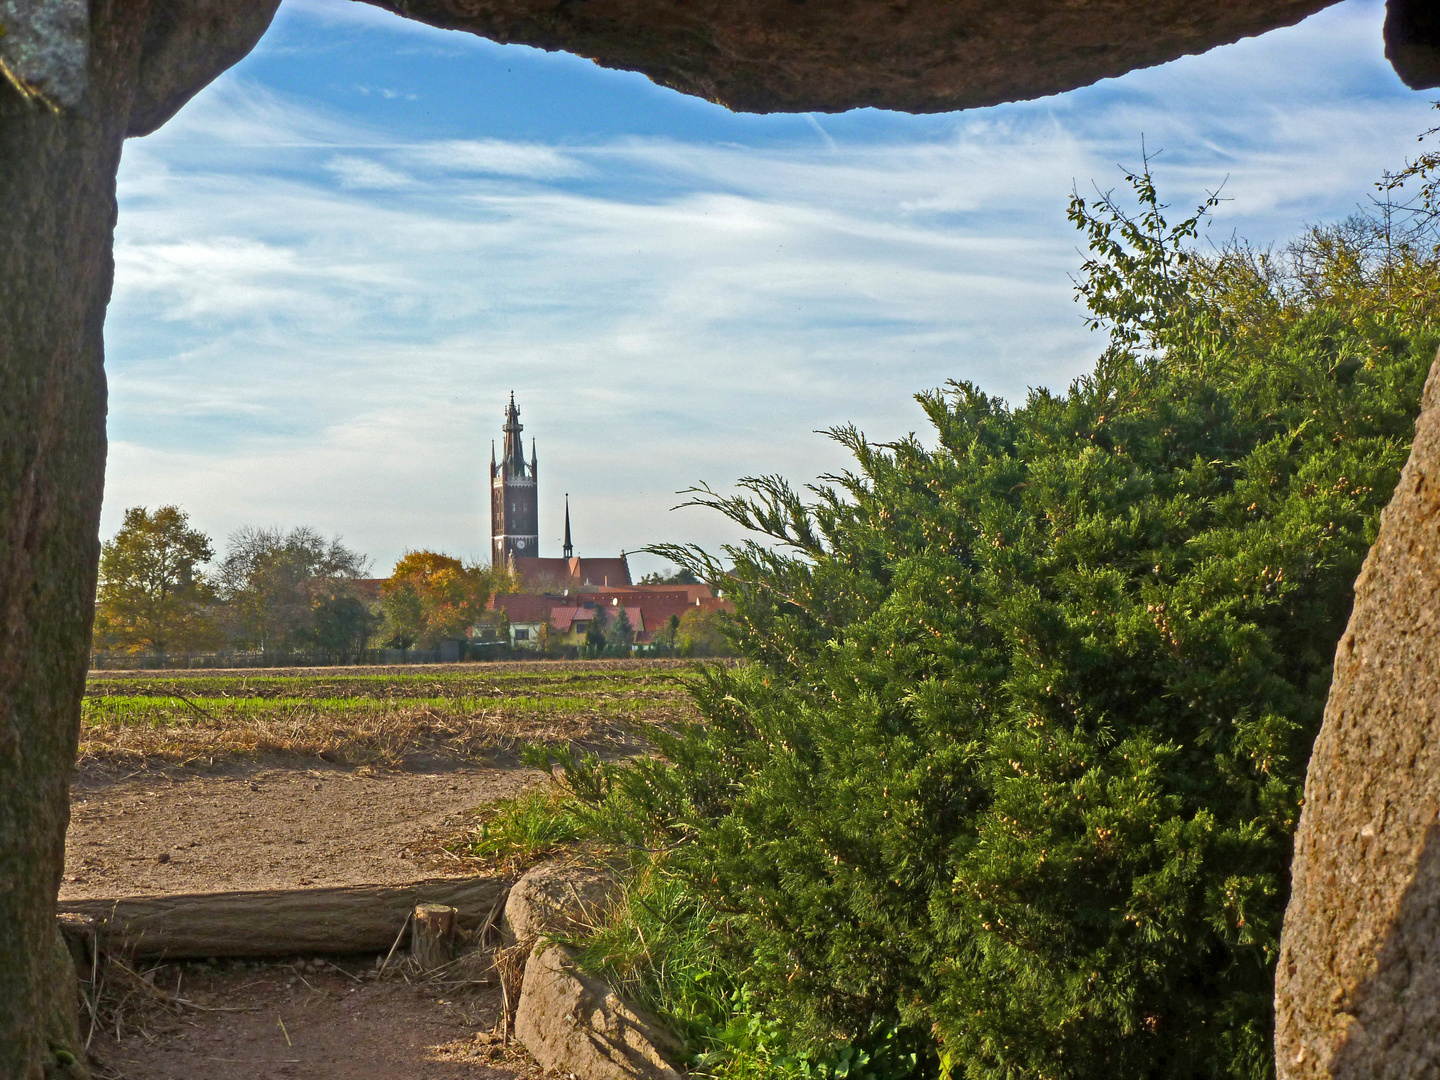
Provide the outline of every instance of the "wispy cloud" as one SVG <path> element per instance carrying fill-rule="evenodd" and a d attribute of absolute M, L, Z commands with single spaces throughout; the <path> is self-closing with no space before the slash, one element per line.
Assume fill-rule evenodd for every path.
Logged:
<path fill-rule="evenodd" d="M 560 494 L 570 490 L 587 549 L 598 553 L 660 539 L 717 540 L 729 534 L 710 514 L 666 515 L 677 488 L 778 469 L 802 479 L 844 464 L 816 429 L 851 420 L 884 439 L 922 424 L 910 394 L 958 376 L 1015 399 L 1031 384 L 1061 385 L 1082 371 L 1097 347 L 1078 319 L 1067 274 L 1079 261 L 1063 209 L 1073 183 L 1117 183 L 1116 161 L 1136 162 L 1142 132 L 1173 202 L 1188 205 L 1228 175 L 1220 225 L 1262 241 L 1288 236 L 1307 220 L 1344 213 L 1427 123 L 1425 100 L 1389 89 L 1377 47 L 1356 59 L 1358 35 L 1379 35 L 1377 3 L 1347 4 L 1294 30 L 1043 102 L 924 120 L 870 114 L 812 120 L 794 138 L 745 144 L 686 138 L 683 129 L 547 141 L 452 129 L 429 134 L 257 80 L 243 66 L 204 94 L 157 136 L 128 145 L 121 176 L 116 288 L 109 324 L 113 442 L 105 516 L 110 529 L 125 505 L 179 500 L 217 535 L 245 522 L 310 523 L 344 534 L 384 563 L 417 543 L 478 555 L 487 547 L 482 478 L 502 399 L 513 387 L 541 451 L 544 542 L 559 531 Z"/>
<path fill-rule="evenodd" d="M 552 180 L 582 175 L 586 170 L 578 161 L 548 146 L 510 142 L 497 139 L 480 140 L 444 140 L 409 148 L 405 153 L 410 160 L 443 172 L 490 174 Z"/>
<path fill-rule="evenodd" d="M 348 154 L 335 156 L 325 161 L 325 168 L 336 176 L 342 188 L 368 190 L 394 190 L 411 186 L 414 182 L 410 176 L 373 159 Z"/>

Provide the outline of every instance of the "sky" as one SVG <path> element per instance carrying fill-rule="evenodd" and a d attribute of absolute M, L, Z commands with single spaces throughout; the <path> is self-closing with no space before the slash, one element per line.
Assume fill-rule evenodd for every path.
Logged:
<path fill-rule="evenodd" d="M 578 555 L 604 556 L 658 542 L 697 542 L 712 549 L 739 535 L 726 521 L 675 494 L 702 481 L 724 491 L 744 476 L 778 473 L 800 484 L 848 465 L 824 430 L 852 422 L 876 441 L 930 433 L 913 394 L 962 378 L 1017 404 L 1031 387 L 1062 388 L 1093 364 L 1102 340 L 1084 327 L 1070 277 L 1083 260 L 1064 210 L 1072 189 L 1114 188 L 1145 147 L 1177 217 L 1222 183 L 1224 198 L 1205 241 L 1282 242 L 1309 223 L 1346 216 L 1434 123 L 1430 94 L 1407 91 L 1382 57 L 1383 0 L 1347 0 L 1293 27 L 1039 101 L 921 117 L 864 108 L 840 114 L 742 115 L 576 58 L 424 27 L 352 0 L 287 0 L 260 46 L 153 135 L 127 143 L 119 176 L 115 288 L 106 327 L 111 439 L 102 535 L 113 536 L 126 506 L 178 504 L 217 544 L 240 526 L 312 526 L 369 555 L 379 576 L 412 547 L 488 560 L 488 458 L 512 390 L 539 455 L 541 553 L 558 556 L 568 491 Z M 636 572 L 661 566 L 642 554 Z"/>

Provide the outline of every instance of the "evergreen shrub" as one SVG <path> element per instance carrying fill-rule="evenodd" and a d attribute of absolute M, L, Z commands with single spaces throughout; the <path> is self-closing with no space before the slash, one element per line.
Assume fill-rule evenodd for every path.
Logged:
<path fill-rule="evenodd" d="M 1130 176 L 1141 210 L 1129 215 L 1108 195 L 1070 208 L 1092 249 L 1077 288 L 1110 342 L 1094 371 L 1060 394 L 1037 389 L 1016 409 L 961 381 L 919 398 L 935 435 L 876 446 L 851 427 L 832 433 L 855 457 L 853 470 L 799 491 L 777 476 L 744 480 L 742 496 L 697 496 L 760 537 L 727 549 L 726 593 L 737 605 L 730 632 L 747 665 L 705 669 L 694 688 L 705 723 L 662 740 L 663 761 L 587 772 L 590 804 L 625 808 L 608 826 L 684 881 L 735 977 L 798 1042 L 901 1040 L 923 1073 L 972 1078 L 1270 1077 L 1273 971 L 1304 773 L 1358 572 L 1407 455 L 1423 381 L 1438 343 L 1434 252 L 1372 248 L 1376 232 L 1361 222 L 1317 231 L 1281 254 L 1233 246 L 1201 259 L 1185 246 L 1209 205 L 1176 227 L 1166 223 L 1147 169 Z M 657 551 L 716 580 L 721 566 L 693 548 Z"/>

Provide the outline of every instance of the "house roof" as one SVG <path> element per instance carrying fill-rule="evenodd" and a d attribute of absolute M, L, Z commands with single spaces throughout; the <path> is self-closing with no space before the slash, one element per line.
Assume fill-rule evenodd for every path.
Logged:
<path fill-rule="evenodd" d="M 513 557 L 512 564 L 524 583 L 531 588 L 559 585 L 573 587 L 593 586 L 604 587 L 624 587 L 632 585 L 627 559 L 622 556 L 617 558 L 595 558 Z"/>
<path fill-rule="evenodd" d="M 556 632 L 570 634 L 576 623 L 588 622 L 593 616 L 593 609 L 598 607 L 606 612 L 607 621 L 614 618 L 623 607 L 639 642 L 646 643 L 652 640 L 654 633 L 664 627 L 672 615 L 683 618 L 688 611 L 734 611 L 733 603 L 713 597 L 701 597 L 692 601 L 681 588 L 671 588 L 662 592 L 629 588 L 617 590 L 600 590 L 575 594 L 563 601 L 553 595 L 526 593 L 498 595 L 491 600 L 491 609 L 504 610 L 511 624 L 549 624 Z"/>
<path fill-rule="evenodd" d="M 698 599 L 712 598 L 713 594 L 709 585 L 702 583 L 694 584 L 640 584 L 631 586 L 631 589 L 654 593 L 665 594 L 676 592 L 683 592 L 692 603 Z"/>
<path fill-rule="evenodd" d="M 546 621 L 555 602 L 553 597 L 543 595 L 525 594 L 505 594 L 493 598 L 491 602 L 492 610 L 503 610 L 511 623 L 521 623 L 538 624 Z"/>
<path fill-rule="evenodd" d="M 575 621 L 588 621 L 588 615 L 585 615 L 586 609 L 579 607 L 552 607 L 550 611 L 550 626 L 560 633 L 569 633 Z"/>

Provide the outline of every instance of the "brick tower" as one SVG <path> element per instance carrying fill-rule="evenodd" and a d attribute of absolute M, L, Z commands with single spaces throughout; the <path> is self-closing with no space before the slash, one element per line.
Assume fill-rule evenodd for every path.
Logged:
<path fill-rule="evenodd" d="M 512 392 L 505 416 L 503 453 L 497 464 L 492 441 L 491 488 L 491 528 L 492 566 L 508 566 L 513 559 L 538 556 L 538 507 L 536 478 L 537 464 L 533 438 L 531 458 L 528 465 L 524 459 L 519 414 Z"/>

